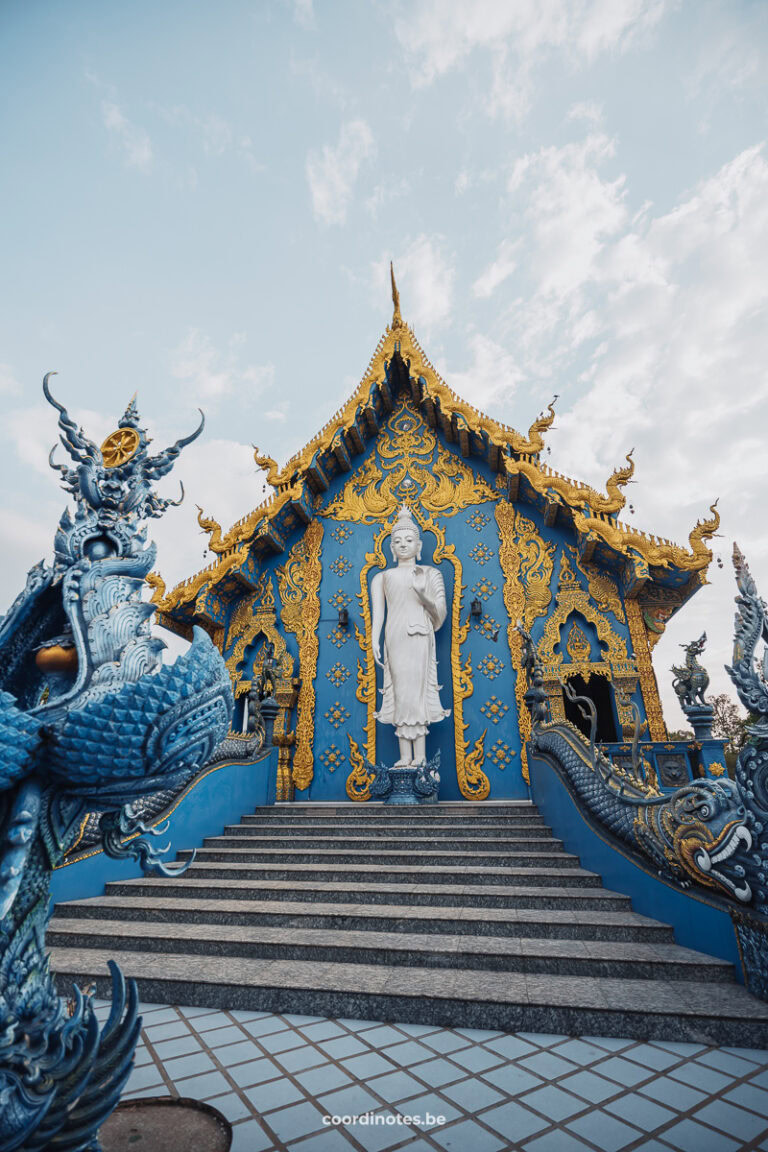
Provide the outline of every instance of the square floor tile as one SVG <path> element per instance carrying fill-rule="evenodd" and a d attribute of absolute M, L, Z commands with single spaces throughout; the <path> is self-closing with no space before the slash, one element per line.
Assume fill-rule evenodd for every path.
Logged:
<path fill-rule="evenodd" d="M 329 1059 L 325 1053 L 311 1045 L 306 1045 L 300 1048 L 287 1051 L 275 1055 L 275 1060 L 287 1071 L 294 1072 L 327 1063 Z"/>
<path fill-rule="evenodd" d="M 678 1112 L 687 1111 L 695 1107 L 707 1099 L 705 1095 L 685 1085 L 681 1082 L 664 1077 L 659 1077 L 650 1083 L 644 1085 L 640 1091 L 653 1100 L 661 1103 Z"/>
<path fill-rule="evenodd" d="M 626 1093 L 605 1106 L 605 1110 L 623 1120 L 636 1126 L 646 1133 L 650 1133 L 660 1126 L 676 1119 L 677 1114 L 644 1096 L 633 1093 Z"/>
<path fill-rule="evenodd" d="M 437 1052 L 444 1053 L 451 1053 L 462 1048 L 466 1049 L 471 1043 L 470 1039 L 450 1031 L 439 1032 L 423 1037 L 421 1042 L 425 1045 Z"/>
<path fill-rule="evenodd" d="M 219 1062 L 222 1066 L 228 1068 L 247 1061 L 261 1057 L 261 1053 L 255 1041 L 249 1040 L 243 1041 L 218 1048 L 213 1051 L 213 1058 Z"/>
<path fill-rule="evenodd" d="M 536 1137 L 524 1145 L 524 1152 L 592 1152 L 592 1146 L 586 1144 L 573 1135 L 559 1129 L 555 1129 L 541 1136 Z"/>
<path fill-rule="evenodd" d="M 457 1063 L 471 1072 L 479 1073 L 498 1066 L 505 1061 L 498 1053 L 490 1052 L 477 1044 L 471 1047 L 450 1053 L 450 1059 Z"/>
<path fill-rule="evenodd" d="M 130 1075 L 126 1085 L 125 1091 L 130 1092 L 162 1086 L 165 1093 L 166 1090 L 162 1075 L 158 1068 L 154 1063 L 146 1065 L 140 1067 L 134 1068 Z"/>
<path fill-rule="evenodd" d="M 575 1074 L 562 1079 L 558 1082 L 558 1086 L 574 1093 L 589 1103 L 598 1104 L 614 1095 L 620 1090 L 619 1086 L 590 1071 L 584 1070 Z"/>
<path fill-rule="evenodd" d="M 255 1037 L 261 1037 L 289 1030 L 289 1026 L 277 1016 L 267 1016 L 248 1021 L 243 1022 L 243 1029 Z"/>
<path fill-rule="evenodd" d="M 377 1052 L 367 1052 L 362 1054 L 348 1058 L 344 1058 L 341 1063 L 352 1075 L 361 1080 L 368 1080 L 373 1077 L 394 1070 L 395 1065 Z"/>
<path fill-rule="evenodd" d="M 290 1144 L 290 1152 L 352 1152 L 354 1147 L 342 1129 L 331 1127 Z"/>
<path fill-rule="evenodd" d="M 421 1037 L 428 1034 L 437 1032 L 441 1030 L 438 1026 L 434 1025 L 414 1024 L 397 1023 L 397 1029 L 408 1036 L 417 1037 Z"/>
<path fill-rule="evenodd" d="M 358 1116 L 366 1112 L 372 1111 L 380 1106 L 380 1102 L 368 1091 L 360 1085 L 352 1085 L 322 1096 L 317 1099 L 319 1104 L 330 1116 Z"/>
<path fill-rule="evenodd" d="M 671 1128 L 664 1130 L 663 1135 L 663 1140 L 682 1152 L 735 1152 L 744 1146 L 688 1118 L 683 1120 Z"/>
<path fill-rule="evenodd" d="M 220 1112 L 232 1123 L 251 1117 L 253 1113 L 247 1102 L 234 1092 L 230 1092 L 225 1095 L 218 1095 L 209 1100 L 210 1105 Z"/>
<path fill-rule="evenodd" d="M 179 1006 L 178 1012 L 182 1013 L 184 1017 L 191 1020 L 200 1017 L 209 1016 L 215 1013 L 208 1007 L 183 1007 Z"/>
<path fill-rule="evenodd" d="M 735 1053 L 720 1049 L 700 1054 L 696 1059 L 697 1063 L 709 1066 L 734 1077 L 739 1077 L 747 1076 L 755 1070 L 754 1063 Z"/>
<path fill-rule="evenodd" d="M 696 1119 L 745 1142 L 753 1140 L 764 1134 L 768 1125 L 768 1118 L 760 1116 L 722 1100 L 717 1100 L 706 1105 L 697 1111 Z"/>
<path fill-rule="evenodd" d="M 335 1022 L 342 1027 L 355 1032 L 361 1031 L 369 1029 L 373 1026 L 371 1021 L 367 1021 L 347 1018 L 337 1018 Z"/>
<path fill-rule="evenodd" d="M 669 1073 L 670 1077 L 683 1082 L 699 1090 L 713 1095 L 732 1084 L 732 1077 L 700 1064 L 696 1061 L 692 1061 L 673 1070 Z"/>
<path fill-rule="evenodd" d="M 459 1028 L 453 1030 L 458 1034 L 466 1037 L 473 1042 L 486 1043 L 492 1039 L 501 1037 L 505 1034 L 498 1030 L 492 1030 L 472 1028 Z"/>
<path fill-rule="evenodd" d="M 196 1037 L 188 1034 L 171 1039 L 158 1042 L 153 1045 L 157 1057 L 163 1061 L 176 1057 L 187 1055 L 200 1051 L 200 1040 Z"/>
<path fill-rule="evenodd" d="M 537 1051 L 535 1047 L 518 1036 L 512 1035 L 507 1035 L 487 1042 L 486 1047 L 498 1053 L 505 1058 L 510 1060 L 517 1059 L 523 1056 L 530 1055 Z"/>
<path fill-rule="evenodd" d="M 484 1073 L 482 1078 L 509 1095 L 517 1096 L 524 1092 L 541 1086 L 543 1082 L 541 1078 L 515 1064 L 510 1064 Z"/>
<path fill-rule="evenodd" d="M 293 1027 L 303 1027 L 310 1024 L 318 1022 L 322 1022 L 323 1018 L 315 1016 L 294 1014 L 281 1014 L 283 1020 Z"/>
<path fill-rule="evenodd" d="M 629 1039 L 611 1037 L 589 1036 L 582 1036 L 581 1039 L 588 1043 L 593 1044 L 610 1052 L 617 1052 L 630 1046 L 636 1042 Z"/>
<path fill-rule="evenodd" d="M 177 1009 L 172 1006 L 145 1006 L 139 1005 L 139 1014 L 143 1016 L 146 1025 L 168 1022 L 172 1022 L 179 1018 Z M 211 1011 L 209 1009 L 202 1009 L 201 1012 Z"/>
<path fill-rule="evenodd" d="M 233 1138 L 230 1152 L 266 1152 L 274 1147 L 272 1139 L 266 1134 L 257 1120 L 253 1119 L 245 1122 L 233 1125 Z"/>
<path fill-rule="evenodd" d="M 243 1010 L 229 1010 L 229 1015 L 240 1024 L 261 1019 L 269 1017 L 273 1014 L 263 1012 L 255 1012 Z"/>
<path fill-rule="evenodd" d="M 428 1130 L 442 1125 L 460 1117 L 460 1111 L 436 1094 L 430 1093 L 404 1102 L 399 1105 L 397 1111 L 402 1115 L 407 1115 L 419 1119 L 418 1127 L 423 1130 Z"/>
<path fill-rule="evenodd" d="M 525 1040 L 531 1042 L 541 1048 L 548 1048 L 569 1038 L 566 1035 L 538 1033 L 520 1032 L 516 1034 Z"/>
<path fill-rule="evenodd" d="M 176 1020 L 161 1024 L 155 1025 L 146 1025 L 144 1031 L 149 1041 L 153 1044 L 169 1039 L 187 1036 L 191 1035 L 189 1028 L 185 1020 L 177 1018 Z"/>
<path fill-rule="evenodd" d="M 402 1042 L 404 1038 L 403 1034 L 399 1030 L 388 1025 L 377 1025 L 368 1029 L 363 1032 L 359 1033 L 366 1042 L 372 1046 L 377 1048 L 381 1048 L 387 1045 Z"/>
<path fill-rule="evenodd" d="M 307 1092 L 316 1097 L 322 1093 L 326 1093 L 350 1084 L 352 1080 L 343 1070 L 330 1062 L 319 1067 L 309 1070 L 295 1073 L 295 1078 Z"/>
<path fill-rule="evenodd" d="M 415 1041 L 407 1041 L 402 1043 L 385 1047 L 383 1053 L 386 1057 L 402 1067 L 408 1067 L 424 1060 L 434 1058 L 434 1051 Z"/>
<path fill-rule="evenodd" d="M 403 1117 L 388 1108 L 375 1112 L 370 1122 L 364 1125 L 359 1122 L 348 1130 L 367 1152 L 381 1152 L 408 1141 L 404 1146 L 410 1152 L 414 1152 L 418 1146 L 424 1146 L 425 1142 L 418 1139 L 414 1129 L 403 1122 Z M 290 1152 L 295 1152 L 293 1146 Z"/>
<path fill-rule="evenodd" d="M 725 1093 L 724 1098 L 731 1103 L 749 1109 L 766 1118 L 768 1124 L 768 1092 L 752 1083 L 747 1082 Z"/>
<path fill-rule="evenodd" d="M 354 1036 L 349 1034 L 332 1039 L 319 1041 L 318 1046 L 331 1057 L 336 1060 L 368 1052 L 368 1047 Z"/>
<path fill-rule="evenodd" d="M 228 1075 L 239 1087 L 244 1088 L 283 1076 L 282 1070 L 266 1057 L 243 1064 L 240 1064 L 228 1069 Z"/>
<path fill-rule="evenodd" d="M 180 1079 L 200 1073 L 214 1070 L 215 1066 L 209 1055 L 203 1052 L 198 1052 L 164 1061 L 165 1073 L 173 1080 Z"/>
<path fill-rule="evenodd" d="M 555 1080 L 575 1070 L 574 1066 L 571 1062 L 564 1060 L 550 1052 L 545 1051 L 523 1059 L 519 1061 L 519 1066 L 547 1080 Z"/>
<path fill-rule="evenodd" d="M 142 1045 L 137 1047 L 134 1053 L 134 1067 L 137 1067 L 153 1062 L 153 1057 L 147 1048 Z"/>
<path fill-rule="evenodd" d="M 504 1099 L 503 1095 L 480 1080 L 472 1078 L 453 1085 L 444 1086 L 441 1090 L 441 1094 L 445 1096 L 472 1115 L 478 1113 L 485 1108 L 500 1102 Z"/>
<path fill-rule="evenodd" d="M 301 1030 L 305 1037 L 315 1042 L 321 1040 L 325 1040 L 345 1034 L 344 1029 L 333 1021 L 329 1020 L 321 1020 L 316 1023 L 302 1026 Z"/>
<path fill-rule="evenodd" d="M 304 1102 L 283 1109 L 270 1114 L 267 1120 L 268 1125 L 284 1143 L 296 1140 L 313 1132 L 325 1130 L 322 1122 L 324 1113 L 314 1105 L 308 1102 Z"/>
<path fill-rule="evenodd" d="M 226 1026 L 232 1026 L 232 1022 L 229 1016 L 223 1012 L 216 1012 L 197 1018 L 192 1021 L 194 1029 L 199 1033 L 203 1035 L 207 1033 Z"/>
<path fill-rule="evenodd" d="M 622 1058 L 633 1062 L 650 1071 L 648 1073 L 664 1071 L 672 1066 L 680 1063 L 680 1055 L 648 1044 L 628 1049 L 622 1053 Z"/>
<path fill-rule="evenodd" d="M 432 1087 L 438 1088 L 466 1077 L 466 1071 L 443 1059 L 435 1059 L 418 1065 L 415 1073 L 419 1079 Z"/>
<path fill-rule="evenodd" d="M 258 1041 L 262 1048 L 270 1053 L 275 1054 L 295 1048 L 303 1046 L 304 1042 L 300 1034 L 291 1030 L 258 1037 Z"/>
<path fill-rule="evenodd" d="M 554 1050 L 554 1054 L 572 1061 L 576 1064 L 583 1066 L 588 1065 L 599 1059 L 605 1059 L 605 1050 L 592 1043 L 588 1043 L 580 1039 L 571 1039 L 560 1045 Z"/>
<path fill-rule="evenodd" d="M 483 1123 L 496 1131 L 509 1140 L 513 1147 L 530 1136 L 549 1126 L 549 1122 L 543 1120 L 537 1115 L 514 1101 L 510 1101 L 498 1107 L 485 1111 L 482 1117 Z"/>
<path fill-rule="evenodd" d="M 402 1070 L 397 1070 L 367 1081 L 367 1086 L 386 1103 L 396 1103 L 423 1092 L 423 1084 L 410 1076 Z"/>
<path fill-rule="evenodd" d="M 174 1081 L 174 1083 L 179 1095 L 194 1099 L 204 1100 L 212 1096 L 226 1092 L 231 1087 L 224 1075 L 218 1071 L 214 1071 Z"/>
<path fill-rule="evenodd" d="M 704 1050 L 704 1046 L 699 1044 L 684 1042 L 675 1042 L 654 1041 L 650 1042 L 655 1046 L 677 1054 L 682 1058 L 691 1058 Z"/>
<path fill-rule="evenodd" d="M 637 1129 L 628 1125 L 604 1112 L 595 1109 L 585 1116 L 569 1122 L 567 1126 L 568 1130 L 573 1132 L 594 1144 L 605 1152 L 617 1152 L 638 1139 L 641 1134 Z"/>
<path fill-rule="evenodd" d="M 584 1110 L 587 1105 L 581 1100 L 551 1084 L 544 1086 L 526 1094 L 521 1099 L 521 1103 L 541 1113 L 543 1117 L 553 1122 L 559 1122 Z"/>
<path fill-rule="evenodd" d="M 300 1088 L 287 1079 L 281 1079 L 245 1089 L 245 1094 L 260 1114 L 265 1115 L 275 1109 L 304 1100 L 304 1094 Z"/>
<path fill-rule="evenodd" d="M 619 1056 L 610 1058 L 591 1069 L 604 1077 L 614 1080 L 626 1087 L 633 1087 L 653 1075 L 653 1070 L 645 1069 L 638 1064 Z"/>
<path fill-rule="evenodd" d="M 202 1036 L 207 1047 L 212 1049 L 239 1041 L 244 1039 L 243 1031 L 239 1026 L 231 1024 L 220 1028 L 205 1032 Z"/>
<path fill-rule="evenodd" d="M 768 1051 L 763 1051 L 756 1049 L 729 1046 L 719 1050 L 758 1065 L 763 1065 L 768 1064 Z"/>
<path fill-rule="evenodd" d="M 436 1143 L 450 1152 L 501 1152 L 509 1147 L 505 1138 L 501 1138 L 482 1127 L 472 1119 L 462 1121 L 447 1128 L 433 1131 L 432 1136 Z"/>

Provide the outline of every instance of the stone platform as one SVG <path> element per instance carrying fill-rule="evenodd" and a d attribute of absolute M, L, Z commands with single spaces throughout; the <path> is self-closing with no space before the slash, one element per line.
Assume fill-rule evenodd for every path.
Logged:
<path fill-rule="evenodd" d="M 749 996 L 724 962 L 676 946 L 670 927 L 633 912 L 629 898 L 608 890 L 554 839 L 531 803 L 389 807 L 378 805 L 281 805 L 258 810 L 206 842 L 183 878 L 111 882 L 104 896 L 58 905 L 47 937 L 62 991 L 74 980 L 106 989 L 106 958 L 116 959 L 127 976 L 136 977 L 143 1000 L 221 1009 L 349 1017 L 443 1027 L 604 1036 L 768 1048 L 768 1005 Z"/>

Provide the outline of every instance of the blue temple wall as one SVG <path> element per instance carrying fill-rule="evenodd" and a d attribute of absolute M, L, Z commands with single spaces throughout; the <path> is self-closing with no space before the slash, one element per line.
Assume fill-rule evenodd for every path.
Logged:
<path fill-rule="evenodd" d="M 318 658 L 314 686 L 313 776 L 309 787 L 295 792 L 296 801 L 346 802 L 346 781 L 351 769 L 349 736 L 365 751 L 367 706 L 358 699 L 358 661 L 365 667 L 365 654 L 356 634 L 366 634 L 359 577 L 383 524 L 392 522 L 390 511 L 369 524 L 348 516 L 338 506 L 346 486 L 361 474 L 386 476 L 398 454 L 395 421 L 405 414 L 438 441 L 433 467 L 442 449 L 472 473 L 485 495 L 476 502 L 430 514 L 461 562 L 463 590 L 461 624 L 468 620 L 472 599 L 481 601 L 482 616 L 471 619 L 469 633 L 459 652 L 462 665 L 470 657 L 473 692 L 464 702 L 465 739 L 471 749 L 485 731 L 483 770 L 491 781 L 490 800 L 519 799 L 530 795 L 521 766 L 521 739 L 515 690 L 516 676 L 508 640 L 509 619 L 504 601 L 504 576 L 499 557 L 499 528 L 494 514 L 497 502 L 507 499 L 486 461 L 472 456 L 462 460 L 457 445 L 447 441 L 439 429 L 429 429 L 420 413 L 400 401 L 383 429 L 354 460 L 353 470 L 329 475 L 329 487 L 316 502 L 314 514 L 323 527 L 320 557 L 322 572 L 319 588 Z M 439 565 L 445 584 L 450 614 L 436 636 L 438 671 L 443 706 L 452 710 L 451 717 L 432 727 L 428 739 L 428 756 L 441 752 L 441 800 L 462 800 L 456 771 L 451 603 L 455 590 L 455 568 L 445 556 Z M 533 503 L 521 500 L 515 506 L 541 541 L 554 546 L 549 584 L 551 602 L 545 615 L 532 621 L 531 633 L 537 642 L 555 605 L 562 554 L 566 553 L 583 588 L 587 589 L 587 577 L 574 563 L 574 536 L 568 527 L 545 525 L 542 513 Z M 283 551 L 264 562 L 261 571 L 274 587 L 278 630 L 295 662 L 295 675 L 299 675 L 300 653 L 296 635 L 281 622 L 280 574 L 303 539 L 306 527 L 296 524 L 286 538 Z M 376 725 L 376 758 L 392 764 L 398 756 L 393 727 Z M 593 624 L 582 617 L 575 618 L 589 639 L 592 661 L 604 660 L 605 652 Z M 614 633 L 625 642 L 630 657 L 633 649 L 626 620 L 605 611 Z M 260 646 L 253 644 L 238 668 L 239 677 L 249 679 Z M 231 656 L 238 634 L 231 626 L 237 604 L 229 607 L 224 655 Z M 432 564 L 437 541 L 434 532 L 424 531 L 422 563 Z M 395 494 L 418 508 L 418 489 L 398 488 Z M 339 627 L 339 607 L 348 610 L 348 627 Z M 392 563 L 388 537 L 382 547 L 387 566 Z M 562 649 L 571 623 L 570 616 L 561 630 Z M 633 696 L 645 716 L 640 686 Z M 380 567 L 371 566 L 366 588 Z M 381 677 L 378 673 L 376 707 L 380 701 Z M 242 721 L 242 704 L 236 712 L 237 723 Z M 324 515 L 336 502 L 337 510 Z"/>
<path fill-rule="evenodd" d="M 277 749 L 255 764 L 224 762 L 205 774 L 185 793 L 169 818 L 168 830 L 157 839 L 161 847 L 170 845 L 165 860 L 173 861 L 178 851 L 201 847 L 205 837 L 222 834 L 225 825 L 239 823 L 243 814 L 259 806 L 273 804 Z M 140 878 L 143 874 L 138 862 L 130 860 L 113 860 L 100 851 L 94 851 L 93 855 L 73 861 L 52 871 L 51 893 L 54 903 L 102 895 L 107 882 Z"/>
<path fill-rule="evenodd" d="M 729 915 L 725 910 L 663 881 L 650 867 L 645 867 L 613 843 L 605 829 L 580 809 L 557 771 L 549 761 L 533 754 L 530 759 L 532 797 L 546 823 L 563 843 L 566 850 L 578 856 L 582 866 L 600 875 L 606 887 L 630 897 L 634 911 L 672 926 L 677 944 L 723 959 L 734 964 L 738 979 L 744 984 L 744 974 L 734 929 Z"/>

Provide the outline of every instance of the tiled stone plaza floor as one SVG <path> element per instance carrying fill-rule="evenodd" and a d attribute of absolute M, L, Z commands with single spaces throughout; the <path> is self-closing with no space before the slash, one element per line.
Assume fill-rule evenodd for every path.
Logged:
<path fill-rule="evenodd" d="M 177 1095 L 208 1101 L 232 1122 L 234 1134 L 232 1152 L 352 1152 L 392 1152 L 403 1147 L 412 1152 L 498 1152 L 509 1148 L 525 1152 L 632 1152 L 735 1152 L 740 1149 L 768 1150 L 768 1052 L 737 1048 L 715 1049 L 699 1045 L 495 1032 L 260 1013 L 146 1005 L 141 1043 L 127 1092 L 131 1096 Z M 339 1129 L 322 1124 L 325 1116 L 355 1117 L 370 1113 L 385 1118 L 384 1123 L 348 1124 Z M 409 1126 L 395 1122 L 398 1115 L 425 1118 L 443 1116 L 443 1124 Z"/>

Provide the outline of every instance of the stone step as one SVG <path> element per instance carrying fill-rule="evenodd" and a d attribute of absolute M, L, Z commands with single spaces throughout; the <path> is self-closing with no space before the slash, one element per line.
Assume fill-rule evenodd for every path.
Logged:
<path fill-rule="evenodd" d="M 410 815 L 428 818 L 436 814 L 448 815 L 461 820 L 470 815 L 490 815 L 530 813 L 540 818 L 537 808 L 530 799 L 476 802 L 462 801 L 441 801 L 437 803 L 411 806 L 389 805 L 382 802 L 346 802 L 342 804 L 298 801 L 255 807 L 252 812 L 257 815 L 280 816 L 285 815 L 290 816 L 308 814 L 315 816 L 337 815 L 344 816 L 365 816 L 369 814 L 397 818 Z"/>
<path fill-rule="evenodd" d="M 248 836 L 311 837 L 320 836 L 324 838 L 387 838 L 432 839 L 438 837 L 481 839 L 501 838 L 519 841 L 531 838 L 552 838 L 551 830 L 541 822 L 531 822 L 521 826 L 508 823 L 495 823 L 457 826 L 456 822 L 394 823 L 388 826 L 387 822 L 359 821 L 331 822 L 323 823 L 303 821 L 273 823 L 268 821 L 247 822 L 244 817 L 239 825 L 225 825 L 223 835 Z"/>
<path fill-rule="evenodd" d="M 381 869 L 407 865 L 409 872 L 425 869 L 453 867 L 454 873 L 461 864 L 462 870 L 515 867 L 536 868 L 540 866 L 580 867 L 576 856 L 554 850 L 550 852 L 508 851 L 502 853 L 482 852 L 466 852 L 396 851 L 392 852 L 380 849 L 334 850 L 315 849 L 311 850 L 271 849 L 262 848 L 248 853 L 253 862 L 295 864 L 356 864 L 377 863 Z M 179 859 L 190 859 L 192 850 L 185 850 L 178 853 Z"/>
<path fill-rule="evenodd" d="M 519 856 L 523 848 L 526 855 L 564 853 L 562 842 L 548 837 L 512 839 L 474 839 L 467 837 L 454 837 L 406 838 L 381 838 L 381 848 L 371 848 L 371 837 L 346 836 L 342 833 L 332 837 L 306 837 L 300 834 L 291 836 L 261 836 L 230 833 L 222 836 L 206 837 L 203 843 L 204 849 L 248 849 L 250 853 L 260 850 L 273 850 L 289 851 L 293 854 L 314 849 L 387 855 L 396 852 L 410 853 L 418 843 L 418 850 L 433 853 L 478 853 L 484 855 L 491 853 L 512 853 Z"/>
<path fill-rule="evenodd" d="M 732 981 L 732 965 L 675 945 L 658 945 L 621 942 L 591 942 L 529 938 L 488 938 L 483 936 L 294 928 L 184 923 L 147 925 L 119 920 L 88 921 L 56 915 L 49 927 L 46 940 L 49 947 L 80 948 L 112 948 L 116 950 L 145 951 L 149 939 L 153 953 L 314 961 L 318 963 L 382 964 L 393 968 L 420 967 L 473 969 L 484 971 L 568 974 L 585 978 L 609 978 Z"/>
<path fill-rule="evenodd" d="M 107 960 L 116 960 L 126 977 L 137 979 L 140 1000 L 146 1002 L 416 1023 L 458 1027 L 671 1040 L 725 1046 L 768 1047 L 768 1004 L 753 999 L 740 985 L 710 981 L 602 979 L 519 972 L 481 972 L 459 968 L 437 971 L 433 968 L 394 969 L 375 965 L 213 956 L 189 956 L 137 951 L 54 948 L 50 956 L 61 995 L 69 995 L 72 983 L 95 983 L 98 998 L 111 994 Z"/>
<path fill-rule="evenodd" d="M 553 909 L 527 909 L 462 906 L 450 907 L 393 904 L 347 905 L 329 902 L 306 902 L 282 900 L 277 892 L 272 900 L 223 897 L 210 899 L 149 893 L 140 896 L 120 895 L 78 900 L 57 905 L 56 914 L 68 920 L 119 920 L 123 922 L 231 925 L 281 927 L 401 933 L 415 932 L 481 937 L 510 937 L 531 939 L 634 942 L 672 944 L 674 937 L 671 927 L 629 910 Z"/>
<path fill-rule="evenodd" d="M 353 889 L 346 880 L 328 883 L 317 879 L 313 870 L 308 871 L 315 879 L 262 880 L 256 885 L 249 879 L 233 878 L 225 871 L 224 878 L 200 876 L 190 872 L 180 878 L 155 878 L 108 882 L 106 892 L 109 896 L 161 894 L 180 898 L 192 896 L 214 899 L 232 894 L 247 895 L 256 891 L 260 899 L 318 900 L 357 905 L 398 902 L 407 905 L 430 905 L 459 908 L 470 902 L 479 908 L 587 909 L 624 910 L 632 907 L 627 897 L 598 888 L 584 889 L 529 887 L 509 885 L 475 885 L 463 887 L 451 884 L 396 884 L 384 882 L 363 886 L 358 875 Z"/>

